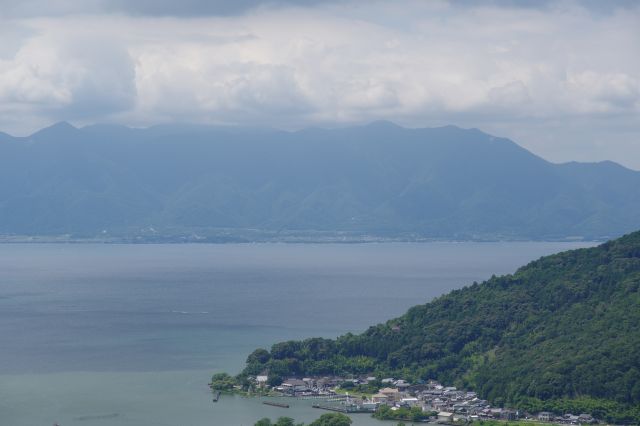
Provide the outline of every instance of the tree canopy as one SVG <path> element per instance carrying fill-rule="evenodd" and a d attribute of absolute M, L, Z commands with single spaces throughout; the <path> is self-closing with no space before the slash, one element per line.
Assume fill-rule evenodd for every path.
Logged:
<path fill-rule="evenodd" d="M 347 415 L 340 413 L 328 413 L 323 415 L 318 419 L 309 424 L 309 426 L 347 426 L 351 425 L 352 421 Z M 268 418 L 264 418 L 255 423 L 255 426 L 303 426 L 303 423 L 296 424 L 292 418 L 286 417 L 281 417 L 274 423 Z"/>

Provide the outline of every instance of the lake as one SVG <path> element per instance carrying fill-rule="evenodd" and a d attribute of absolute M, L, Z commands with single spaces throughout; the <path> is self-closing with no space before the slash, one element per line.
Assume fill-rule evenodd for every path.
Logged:
<path fill-rule="evenodd" d="M 499 242 L 487 243 L 284 244 L 176 244 L 170 245 L 46 244 L 1 244 L 0 254 L 0 425 L 21 426 L 53 425 L 96 426 L 100 425 L 157 426 L 251 425 L 260 418 L 286 415 L 307 423 L 322 414 L 306 401 L 293 401 L 290 410 L 265 406 L 255 399 L 225 397 L 213 404 L 206 384 L 215 371 L 240 372 L 247 355 L 257 347 L 268 347 L 277 341 L 317 336 L 333 337 L 346 332 L 361 332 L 368 326 L 402 314 L 408 307 L 496 274 L 510 273 L 520 266 L 543 255 L 592 244 L 584 243 Z M 355 415 L 354 426 L 382 424 L 366 415 Z"/>

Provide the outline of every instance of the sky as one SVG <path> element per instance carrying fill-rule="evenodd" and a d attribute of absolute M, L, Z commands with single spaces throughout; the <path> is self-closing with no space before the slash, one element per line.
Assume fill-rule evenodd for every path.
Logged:
<path fill-rule="evenodd" d="M 62 119 L 77 125 L 115 123 L 140 127 L 169 122 L 271 126 L 291 130 L 312 126 L 335 127 L 387 119 L 408 127 L 428 127 L 452 124 L 506 137 L 553 162 L 612 160 L 640 171 L 640 1 L 569 0 L 565 1 L 465 0 L 299 0 L 207 0 L 0 0 L 0 131 L 24 136 Z"/>

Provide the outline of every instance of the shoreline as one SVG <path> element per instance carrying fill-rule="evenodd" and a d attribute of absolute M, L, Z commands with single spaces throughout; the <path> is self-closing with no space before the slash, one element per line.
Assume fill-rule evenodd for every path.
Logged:
<path fill-rule="evenodd" d="M 597 244 L 607 241 L 609 237 L 576 237 L 521 238 L 513 237 L 460 238 L 406 237 L 401 236 L 391 237 L 359 236 L 336 236 L 320 238 L 301 237 L 301 236 L 246 239 L 242 238 L 208 238 L 174 237 L 170 236 L 149 238 L 136 236 L 130 237 L 99 238 L 91 237 L 54 236 L 44 235 L 37 236 L 23 235 L 0 235 L 0 244 L 81 244 L 114 245 L 233 245 L 270 244 L 337 244 L 341 245 L 362 244 L 384 244 L 388 243 L 401 244 L 458 243 L 554 243 Z"/>

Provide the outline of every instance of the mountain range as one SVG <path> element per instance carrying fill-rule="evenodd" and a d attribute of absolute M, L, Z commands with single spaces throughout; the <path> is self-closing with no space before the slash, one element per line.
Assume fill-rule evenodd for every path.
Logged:
<path fill-rule="evenodd" d="M 187 125 L 164 125 L 141 129 L 112 125 L 94 125 L 81 128 L 62 122 L 23 138 L 0 133 L 0 235 L 72 235 L 77 237 L 140 235 L 213 235 L 221 230 L 232 237 L 246 232 L 289 233 L 339 233 L 413 239 L 555 239 L 578 238 L 597 239 L 620 235 L 640 227 L 640 173 L 611 162 L 555 164 L 542 159 L 505 138 L 491 136 L 476 129 L 463 129 L 452 126 L 410 129 L 386 122 L 332 129 L 311 128 L 293 132 L 262 128 L 246 128 Z"/>

